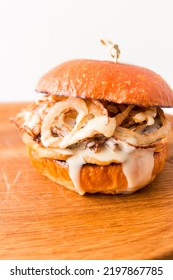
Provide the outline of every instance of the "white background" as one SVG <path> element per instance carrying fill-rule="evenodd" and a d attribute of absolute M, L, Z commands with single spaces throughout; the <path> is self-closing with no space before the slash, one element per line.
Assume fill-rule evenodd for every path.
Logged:
<path fill-rule="evenodd" d="M 114 42 L 119 44 L 121 51 L 120 62 L 125 62 L 139 65 L 150 68 L 160 74 L 170 85 L 173 89 L 173 0 L 27 0 L 0 0 L 0 102 L 9 101 L 35 100 L 36 96 L 34 89 L 37 81 L 42 74 L 56 65 L 68 59 L 77 58 L 111 59 L 107 50 L 99 42 L 100 38 L 110 39 Z"/>

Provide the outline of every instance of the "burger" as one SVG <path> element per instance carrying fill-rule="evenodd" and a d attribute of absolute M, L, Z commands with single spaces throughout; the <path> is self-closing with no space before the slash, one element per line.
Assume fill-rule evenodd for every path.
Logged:
<path fill-rule="evenodd" d="M 167 138 L 170 125 L 161 107 L 173 107 L 173 92 L 169 86 L 159 75 L 148 69 L 133 65 L 104 61 L 80 59 L 65 62 L 47 73 L 41 78 L 36 87 L 36 92 L 43 93 L 43 97 L 20 112 L 13 120 L 17 126 L 23 133 L 22 140 L 26 144 L 31 161 L 38 171 L 57 183 L 80 194 L 98 192 L 108 194 L 131 193 L 149 184 L 160 173 L 164 166 L 167 150 Z"/>

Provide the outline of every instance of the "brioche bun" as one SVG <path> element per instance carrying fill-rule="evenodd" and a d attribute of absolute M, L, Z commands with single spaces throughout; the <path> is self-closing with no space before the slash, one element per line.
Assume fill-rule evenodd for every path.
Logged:
<path fill-rule="evenodd" d="M 63 63 L 47 73 L 41 78 L 36 87 L 36 91 L 42 93 L 49 93 L 52 95 L 60 95 L 72 97 L 76 97 L 98 99 L 110 101 L 121 104 L 133 104 L 146 107 L 150 106 L 171 107 L 173 106 L 173 94 L 172 90 L 162 77 L 151 70 L 141 67 L 132 65 L 117 63 L 109 61 L 101 61 L 80 59 L 82 60 L 73 60 Z"/>

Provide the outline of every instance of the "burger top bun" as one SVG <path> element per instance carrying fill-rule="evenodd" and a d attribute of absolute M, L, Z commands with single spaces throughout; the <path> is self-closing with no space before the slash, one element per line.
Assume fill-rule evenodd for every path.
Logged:
<path fill-rule="evenodd" d="M 116 103 L 133 104 L 146 107 L 148 106 L 173 107 L 173 91 L 162 77 L 149 69 L 137 66 L 106 61 L 90 60 L 82 59 L 80 60 L 74 60 L 68 61 L 56 67 L 44 75 L 37 84 L 36 91 L 43 93 L 49 93 L 53 95 L 62 95 L 72 97 L 77 97 L 108 100 Z"/>

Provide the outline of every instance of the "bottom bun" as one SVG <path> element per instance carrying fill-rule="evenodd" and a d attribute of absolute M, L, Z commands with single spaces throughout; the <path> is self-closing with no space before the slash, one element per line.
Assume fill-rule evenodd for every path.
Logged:
<path fill-rule="evenodd" d="M 124 193 L 131 193 L 145 186 L 139 186 L 129 190 L 126 178 L 122 170 L 122 164 L 117 164 L 113 163 L 106 166 L 102 166 L 89 164 L 83 165 L 81 171 L 80 180 L 81 186 L 84 192 L 91 193 L 96 193 L 96 192 L 109 194 Z M 76 191 L 75 187 L 68 173 L 68 164 L 64 161 L 59 161 L 46 158 L 39 158 L 37 151 L 28 146 L 29 154 L 31 161 L 34 166 L 41 174 L 46 176 L 53 181 L 69 189 Z M 166 158 L 167 151 L 166 144 L 161 147 L 159 152 L 154 153 L 154 166 L 150 180 L 144 185 L 146 185 L 152 181 L 156 176 L 163 169 Z"/>

